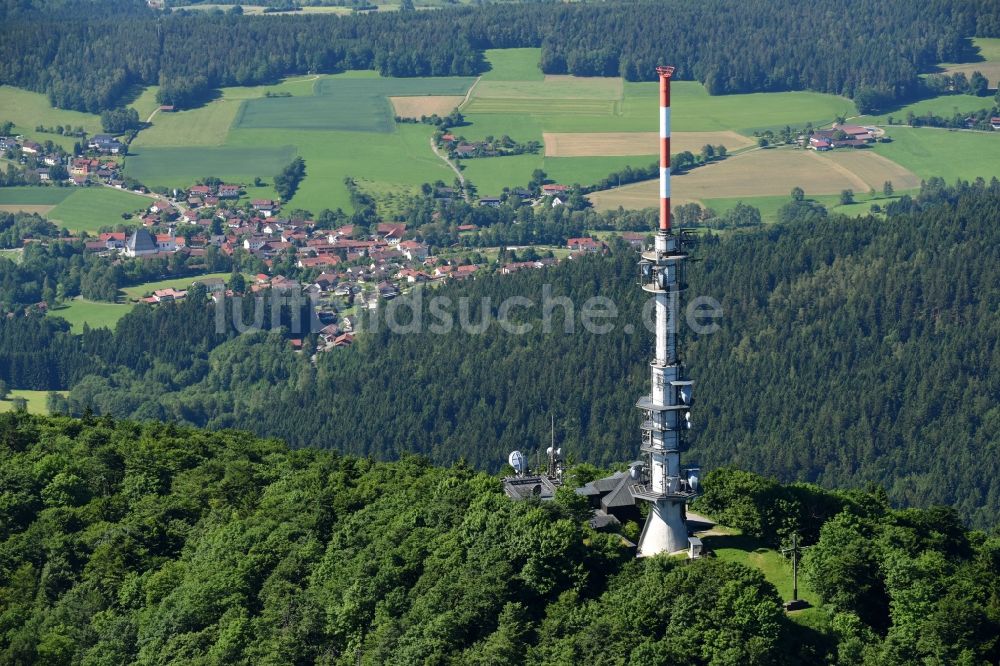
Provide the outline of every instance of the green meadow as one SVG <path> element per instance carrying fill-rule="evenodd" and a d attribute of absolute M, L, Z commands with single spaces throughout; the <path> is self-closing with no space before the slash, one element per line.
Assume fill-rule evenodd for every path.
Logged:
<path fill-rule="evenodd" d="M 156 101 L 156 97 L 159 86 L 150 86 L 141 90 L 137 96 L 128 104 L 129 107 L 135 109 L 139 115 L 140 121 L 145 121 L 161 105 Z"/>
<path fill-rule="evenodd" d="M 360 180 L 377 181 L 388 187 L 412 187 L 440 179 L 449 183 L 454 180 L 454 172 L 432 153 L 429 142 L 433 129 L 428 125 L 401 124 L 392 133 L 331 131 L 235 130 L 230 134 L 229 144 L 233 147 L 259 145 L 285 140 L 296 146 L 306 165 L 306 176 L 289 205 L 318 213 L 325 208 L 350 210 L 349 194 L 343 182 L 346 175 Z M 279 171 L 281 167 L 260 174 L 268 178 Z"/>
<path fill-rule="evenodd" d="M 0 187 L 0 205 L 6 206 L 21 205 L 37 206 L 56 205 L 63 201 L 76 191 L 75 188 L 46 186 L 47 187 L 32 186 Z"/>
<path fill-rule="evenodd" d="M 870 124 L 887 125 L 890 117 L 897 123 L 905 122 L 907 116 L 911 111 L 916 117 L 929 113 L 948 118 L 956 114 L 965 114 L 991 108 L 994 104 L 992 97 L 979 97 L 971 95 L 942 95 L 937 97 L 922 100 L 903 106 L 892 112 L 878 115 L 858 116 L 850 121 L 864 125 Z"/>
<path fill-rule="evenodd" d="M 540 59 L 540 49 L 534 48 L 517 48 L 513 49 L 495 49 L 486 51 L 484 55 L 492 68 L 481 76 L 482 81 L 541 81 L 544 77 L 539 67 Z"/>
<path fill-rule="evenodd" d="M 10 121 L 14 123 L 16 132 L 41 143 L 48 140 L 70 150 L 77 139 L 56 134 L 36 132 L 34 128 L 40 125 L 48 127 L 71 125 L 74 129 L 79 126 L 91 135 L 102 131 L 99 115 L 59 109 L 52 107 L 46 95 L 4 85 L 0 85 L 0 121 Z"/>
<path fill-rule="evenodd" d="M 47 397 L 50 391 L 46 391 L 15 389 L 11 390 L 6 400 L 0 401 L 0 413 L 12 411 L 14 407 L 13 400 L 16 398 L 25 398 L 27 405 L 27 411 L 32 414 L 48 414 L 47 405 Z M 66 395 L 67 391 L 54 391 L 62 395 Z"/>
<path fill-rule="evenodd" d="M 136 212 L 147 208 L 150 203 L 150 198 L 108 187 L 91 186 L 84 188 L 74 188 L 73 192 L 47 214 L 52 221 L 75 232 L 87 231 L 93 233 L 104 227 L 122 223 L 122 214 Z"/>
<path fill-rule="evenodd" d="M 213 278 L 220 278 L 228 282 L 232 272 L 219 272 L 193 276 L 188 276 L 147 282 L 121 289 L 128 300 L 137 300 L 151 294 L 157 290 L 172 288 L 180 290 L 187 289 L 196 281 Z M 249 281 L 251 276 L 247 274 L 245 276 Z"/>
<path fill-rule="evenodd" d="M 113 330 L 118 320 L 131 310 L 132 305 L 92 301 L 86 300 L 78 297 L 61 306 L 50 309 L 49 316 L 60 317 L 69 322 L 74 333 L 82 333 L 85 322 L 91 328 L 105 327 Z"/>
<path fill-rule="evenodd" d="M 888 130 L 892 142 L 876 144 L 872 149 L 924 178 L 940 176 L 951 182 L 958 178 L 969 180 L 982 177 L 988 180 L 993 177 L 1000 177 L 1000 132 L 993 133 L 958 131 L 934 128 L 894 127 Z"/>
<path fill-rule="evenodd" d="M 284 145 L 277 143 L 282 137 L 276 136 L 274 143 L 245 146 L 189 147 L 152 147 L 138 149 L 125 160 L 125 172 L 148 186 L 185 187 L 192 185 L 199 178 L 215 176 L 227 181 L 242 182 L 252 181 L 257 176 L 269 180 L 291 161 L 296 155 L 296 148 L 285 139 Z"/>

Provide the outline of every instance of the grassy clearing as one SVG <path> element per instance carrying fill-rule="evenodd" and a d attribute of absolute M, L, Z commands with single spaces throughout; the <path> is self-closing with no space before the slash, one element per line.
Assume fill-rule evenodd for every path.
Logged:
<path fill-rule="evenodd" d="M 991 87 L 996 88 L 1000 82 L 1000 38 L 973 38 L 973 45 L 979 49 L 981 61 L 972 63 L 947 63 L 939 65 L 939 69 L 948 73 L 964 72 L 968 77 L 972 72 L 979 71 L 988 79 Z"/>
<path fill-rule="evenodd" d="M 210 278 L 221 278 L 228 281 L 231 276 L 231 272 L 219 272 L 193 276 L 181 277 L 157 281 L 151 281 L 128 287 L 126 287 L 121 290 L 125 295 L 128 300 L 136 301 L 151 294 L 156 290 L 172 288 L 180 290 L 189 288 L 194 282 Z M 251 278 L 250 274 L 246 274 L 247 279 Z"/>
<path fill-rule="evenodd" d="M 995 176 L 1000 177 L 1000 133 L 953 131 L 931 128 L 916 128 L 894 127 L 887 131 L 893 140 L 889 143 L 876 144 L 874 150 L 922 177 L 941 176 L 950 182 L 958 178 L 969 180 L 982 177 L 988 180 Z"/>
<path fill-rule="evenodd" d="M 539 67 L 541 56 L 541 48 L 519 48 L 517 49 L 499 49 L 487 50 L 485 54 L 486 60 L 490 63 L 491 69 L 482 76 L 482 81 L 542 81 L 544 76 Z"/>
<path fill-rule="evenodd" d="M 728 534 L 717 534 L 701 537 L 705 546 L 712 549 L 720 560 L 738 562 L 752 568 L 760 570 L 768 581 L 774 585 L 783 600 L 792 599 L 793 581 L 792 562 L 777 551 L 766 547 L 758 540 L 742 534 L 737 530 L 724 529 Z M 814 606 L 820 603 L 819 597 L 806 586 L 800 574 L 798 583 L 799 598 L 804 599 Z"/>
<path fill-rule="evenodd" d="M 139 94 L 128 106 L 136 110 L 141 121 L 144 121 L 161 105 L 157 102 L 156 97 L 159 87 L 157 86 L 151 86 L 143 89 Z"/>
<path fill-rule="evenodd" d="M 316 129 L 367 132 L 391 132 L 394 126 L 392 108 L 388 100 L 388 96 L 415 96 L 428 95 L 463 96 L 475 80 L 465 77 L 396 79 L 328 77 L 317 81 L 315 96 L 303 97 L 259 98 L 246 101 L 237 115 L 234 126 L 243 129 Z"/>
<path fill-rule="evenodd" d="M 14 407 L 13 402 L 14 398 L 24 398 L 27 402 L 27 411 L 32 414 L 37 414 L 44 415 L 48 414 L 47 405 L 47 397 L 50 391 L 24 390 L 18 389 L 10 391 L 6 400 L 0 401 L 0 413 L 12 411 Z M 54 391 L 65 396 L 68 391 Z"/>
<path fill-rule="evenodd" d="M 191 147 L 164 147 L 142 148 L 126 159 L 125 172 L 148 186 L 187 187 L 201 177 L 216 176 L 228 181 L 241 182 L 251 181 L 258 176 L 269 180 L 290 162 L 296 155 L 295 146 L 286 144 L 291 138 L 272 137 L 274 142 L 247 146 Z M 286 145 L 278 144 L 283 139 Z"/>
<path fill-rule="evenodd" d="M 76 232 L 86 231 L 95 233 L 102 227 L 120 224 L 124 213 L 131 213 L 147 208 L 151 202 L 149 198 L 112 188 L 92 187 L 75 189 L 71 195 L 49 212 L 48 217 L 58 224 Z"/>
<path fill-rule="evenodd" d="M 937 97 L 918 101 L 899 108 L 890 113 L 871 116 L 860 116 L 852 119 L 851 122 L 866 125 L 870 124 L 887 125 L 890 115 L 897 122 L 904 122 L 909 112 L 917 116 L 924 115 L 928 113 L 949 118 L 956 113 L 969 113 L 994 106 L 992 97 L 978 97 L 971 95 L 943 95 Z"/>
<path fill-rule="evenodd" d="M 20 263 L 23 257 L 23 253 L 21 248 L 16 249 L 0 249 L 0 258 L 7 259 L 16 263 Z"/>
<path fill-rule="evenodd" d="M 21 187 L 6 187 L 0 188 L 0 205 L 11 205 L 22 204 L 35 206 L 40 205 L 49 205 L 53 206 L 59 204 L 77 190 L 67 187 L 19 186 Z"/>
<path fill-rule="evenodd" d="M 70 125 L 74 128 L 81 127 L 90 134 L 102 132 L 99 115 L 59 109 L 52 107 L 45 95 L 5 85 L 0 85 L 0 120 L 14 122 L 17 132 L 41 143 L 50 140 L 71 150 L 75 139 L 54 134 L 35 132 L 34 128 L 39 125 L 49 127 Z"/>
<path fill-rule="evenodd" d="M 85 322 L 91 328 L 105 327 L 113 330 L 118 320 L 131 310 L 131 305 L 90 301 L 80 298 L 76 298 L 64 305 L 50 310 L 48 315 L 62 318 L 69 322 L 74 333 L 82 333 Z"/>

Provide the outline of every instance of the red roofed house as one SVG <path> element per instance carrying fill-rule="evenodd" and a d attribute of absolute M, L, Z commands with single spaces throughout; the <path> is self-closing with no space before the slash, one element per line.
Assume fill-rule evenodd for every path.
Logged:
<path fill-rule="evenodd" d="M 105 249 L 121 249 L 125 248 L 126 236 L 125 232 L 106 232 L 99 235 L 99 240 L 104 243 Z"/>
<path fill-rule="evenodd" d="M 277 210 L 277 205 L 275 201 L 267 199 L 259 199 L 251 201 L 253 208 L 265 217 L 270 217 Z"/>
<path fill-rule="evenodd" d="M 990 121 L 990 125 L 992 130 L 1000 131 L 1000 117 L 992 117 Z"/>
<path fill-rule="evenodd" d="M 152 296 L 142 299 L 143 302 L 152 303 L 158 303 L 179 300 L 185 298 L 187 294 L 187 290 L 176 290 L 172 288 L 157 290 L 154 291 Z"/>
<path fill-rule="evenodd" d="M 427 258 L 429 251 L 428 246 L 413 240 L 400 242 L 398 246 L 400 250 L 406 258 L 412 261 L 422 261 Z"/>
<path fill-rule="evenodd" d="M 177 249 L 177 244 L 175 238 L 172 234 L 156 234 L 156 240 L 157 250 L 161 252 L 175 252 Z"/>
<path fill-rule="evenodd" d="M 591 238 L 571 238 L 567 240 L 567 247 L 571 250 L 589 252 L 601 252 L 605 247 L 603 243 Z"/>
<path fill-rule="evenodd" d="M 556 195 L 563 194 L 570 189 L 568 186 L 555 184 L 549 184 L 547 185 L 542 185 L 541 189 L 542 195 Z"/>

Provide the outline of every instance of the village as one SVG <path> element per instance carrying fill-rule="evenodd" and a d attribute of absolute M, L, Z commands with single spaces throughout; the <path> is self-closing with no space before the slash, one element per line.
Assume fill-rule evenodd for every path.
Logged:
<path fill-rule="evenodd" d="M 238 286 L 216 277 L 192 281 L 203 286 L 213 300 L 267 291 L 294 293 L 310 299 L 323 326 L 318 335 L 317 351 L 326 351 L 352 344 L 356 320 L 353 314 L 362 309 L 374 309 L 419 284 L 435 285 L 450 281 L 472 279 L 488 273 L 503 275 L 555 265 L 561 260 L 549 250 L 544 257 L 533 247 L 507 247 L 511 260 L 500 263 L 476 262 L 466 253 L 446 252 L 448 258 L 435 256 L 430 245 L 416 239 L 405 222 L 381 222 L 366 230 L 350 224 L 333 229 L 319 228 L 314 220 L 282 217 L 280 201 L 255 199 L 242 206 L 234 205 L 244 191 L 240 185 L 220 183 L 213 185 L 195 185 L 169 199 L 165 197 L 154 199 L 135 230 L 106 232 L 85 241 L 85 251 L 115 260 L 150 259 L 184 255 L 189 267 L 203 262 L 208 249 L 262 270 Z M 569 238 L 559 254 L 569 260 L 608 249 L 602 241 L 589 237 Z M 155 290 L 141 301 L 152 305 L 186 299 L 188 289 L 167 288 Z M 561 205 L 559 194 L 565 195 L 565 185 L 545 186 L 541 205 Z M 638 247 L 645 241 L 647 234 L 624 232 L 623 240 Z M 291 339 L 290 344 L 295 350 L 302 349 L 302 339 Z M 464 225 L 460 231 L 476 232 L 476 225 Z M 492 197 L 479 205 L 494 205 Z M 448 197 L 448 190 L 434 194 Z"/>

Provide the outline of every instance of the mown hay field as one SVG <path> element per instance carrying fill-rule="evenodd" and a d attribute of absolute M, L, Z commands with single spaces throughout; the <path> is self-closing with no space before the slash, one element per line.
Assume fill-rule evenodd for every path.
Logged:
<path fill-rule="evenodd" d="M 430 116 L 436 114 L 443 117 L 449 114 L 465 100 L 464 96 L 394 96 L 389 98 L 397 117 L 419 119 L 423 116 Z"/>
<path fill-rule="evenodd" d="M 724 198 L 743 198 L 752 204 L 752 198 L 787 194 L 796 186 L 811 194 L 836 194 L 846 189 L 865 192 L 871 187 L 879 190 L 884 180 L 893 180 L 896 189 L 905 189 L 919 179 L 903 167 L 867 150 L 836 154 L 818 154 L 813 151 L 792 149 L 771 149 L 744 153 L 672 178 L 672 201 Z M 596 207 L 603 210 L 616 208 L 620 205 L 630 208 L 643 208 L 657 205 L 659 195 L 657 179 L 592 194 L 589 198 Z"/>
<path fill-rule="evenodd" d="M 546 157 L 620 156 L 637 155 L 658 155 L 659 138 L 657 132 L 545 133 L 543 137 Z M 697 154 L 707 144 L 714 146 L 724 145 L 730 153 L 737 149 L 753 145 L 753 141 L 749 138 L 731 131 L 718 132 L 674 132 L 671 137 L 671 153 L 690 151 Z"/>

